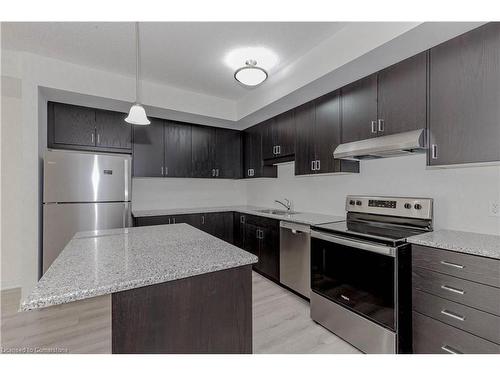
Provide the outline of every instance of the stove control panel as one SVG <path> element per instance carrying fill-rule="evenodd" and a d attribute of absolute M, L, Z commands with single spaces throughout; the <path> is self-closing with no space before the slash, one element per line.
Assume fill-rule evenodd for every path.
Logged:
<path fill-rule="evenodd" d="M 374 214 L 396 216 L 427 219 L 432 219 L 433 200 L 430 198 L 394 197 L 381 197 L 359 196 L 348 196 L 346 200 L 346 211 L 351 212 L 369 213 Z"/>

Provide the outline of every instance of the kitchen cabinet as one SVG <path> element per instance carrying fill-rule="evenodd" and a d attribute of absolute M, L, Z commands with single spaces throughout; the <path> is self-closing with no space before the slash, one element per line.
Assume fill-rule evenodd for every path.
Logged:
<path fill-rule="evenodd" d="M 242 155 L 242 145 L 241 132 L 234 130 L 216 128 L 215 153 L 215 161 L 216 177 L 225 178 L 242 178 L 243 173 L 242 170 L 243 166 Z"/>
<path fill-rule="evenodd" d="M 428 159 L 428 164 L 432 166 L 498 161 L 500 160 L 500 53 L 500 23 L 494 22 L 482 26 L 430 49 L 429 65 L 430 63 L 429 118 L 430 144 Z"/>
<path fill-rule="evenodd" d="M 290 110 L 264 122 L 265 125 L 263 137 L 263 159 L 269 159 L 280 158 L 290 156 L 295 153 L 295 126 L 294 111 Z"/>
<path fill-rule="evenodd" d="M 259 124 L 247 129 L 243 132 L 244 176 L 246 178 L 271 177 L 277 177 L 277 166 L 265 166 L 263 162 L 262 149 L 262 140 L 265 124 Z"/>
<path fill-rule="evenodd" d="M 253 266 L 255 270 L 278 282 L 279 282 L 279 221 L 258 216 L 245 214 L 243 220 L 240 219 L 240 224 L 238 232 L 243 237 L 235 241 L 242 243 L 243 249 L 254 254 L 259 257 L 259 262 Z"/>
<path fill-rule="evenodd" d="M 164 153 L 165 157 L 164 164 L 164 176 L 169 177 L 192 177 L 192 164 L 191 160 L 192 154 L 191 131 L 192 127 L 188 124 L 171 121 L 165 121 L 164 130 Z"/>
<path fill-rule="evenodd" d="M 340 121 L 340 96 L 338 91 L 323 96 L 311 102 L 305 104 L 297 108 L 295 113 L 296 129 L 297 134 L 295 152 L 295 175 L 341 172 L 359 172 L 359 162 L 346 160 L 335 160 L 333 157 L 333 152 L 340 143 L 341 132 Z"/>
<path fill-rule="evenodd" d="M 149 126 L 135 125 L 133 127 L 133 136 L 134 140 L 133 145 L 133 177 L 163 177 L 164 173 L 164 156 L 165 152 L 164 143 L 164 121 L 150 117 L 151 124 Z"/>
<path fill-rule="evenodd" d="M 214 128 L 203 126 L 192 126 L 192 177 L 216 177 L 214 165 L 215 155 L 215 146 L 216 136 Z"/>
<path fill-rule="evenodd" d="M 61 103 L 48 102 L 47 111 L 47 125 L 48 123 L 47 133 L 48 137 L 47 142 L 49 148 L 55 148 L 70 149 L 86 151 L 104 151 L 111 152 L 130 153 L 132 148 L 132 130 L 130 125 L 124 122 L 125 114 L 119 112 L 109 111 Z"/>
<path fill-rule="evenodd" d="M 377 136 L 377 73 L 371 75 L 346 86 L 341 89 L 342 116 L 342 143 L 357 141 Z"/>
<path fill-rule="evenodd" d="M 100 147 L 123 149 L 131 150 L 132 146 L 132 130 L 131 132 L 132 125 L 125 122 L 126 114 L 118 112 L 97 109 L 95 113 L 96 123 L 96 145 Z"/>
<path fill-rule="evenodd" d="M 393 65 L 383 70 L 378 73 L 378 110 L 377 135 L 387 135 L 414 130 L 421 129 L 426 127 L 426 106 L 427 84 L 427 51 L 419 54 Z"/>

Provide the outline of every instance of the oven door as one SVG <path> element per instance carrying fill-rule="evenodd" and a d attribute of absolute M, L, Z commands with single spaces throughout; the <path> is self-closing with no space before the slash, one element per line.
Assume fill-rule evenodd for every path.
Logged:
<path fill-rule="evenodd" d="M 389 329 L 395 331 L 395 258 L 396 248 L 376 243 L 357 240 L 321 232 L 311 231 L 311 289 L 318 294 L 347 308 L 352 311 Z"/>

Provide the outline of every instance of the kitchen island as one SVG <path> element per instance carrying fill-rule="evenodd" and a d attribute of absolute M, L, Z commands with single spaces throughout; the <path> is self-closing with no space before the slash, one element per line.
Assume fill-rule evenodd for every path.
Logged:
<path fill-rule="evenodd" d="M 77 233 L 42 277 L 31 294 L 21 302 L 21 310 L 31 310 L 109 294 L 112 302 L 112 353 L 252 353 L 252 305 L 251 266 L 258 261 L 257 257 L 186 224 L 175 224 L 150 227 L 130 228 Z"/>

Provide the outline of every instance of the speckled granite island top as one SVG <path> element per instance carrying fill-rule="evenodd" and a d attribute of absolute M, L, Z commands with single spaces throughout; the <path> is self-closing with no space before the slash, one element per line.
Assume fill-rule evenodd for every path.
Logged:
<path fill-rule="evenodd" d="M 162 216 L 165 215 L 191 214 L 217 212 L 226 212 L 230 211 L 259 216 L 302 224 L 311 225 L 318 225 L 332 222 L 336 222 L 345 220 L 345 216 L 340 216 L 314 213 L 304 212 L 295 212 L 289 215 L 280 215 L 263 212 L 259 212 L 262 210 L 268 210 L 271 208 L 252 206 L 223 206 L 219 207 L 184 208 L 164 209 L 154 209 L 144 210 L 132 209 L 132 213 L 134 217 Z M 283 210 L 283 207 L 275 207 L 276 210 Z"/>
<path fill-rule="evenodd" d="M 21 304 L 21 311 L 51 306 L 126 290 L 256 263 L 259 259 L 251 254 L 186 224 L 175 224 L 146 227 L 129 228 L 77 233 L 42 277 L 33 291 Z"/>
<path fill-rule="evenodd" d="M 469 232 L 446 230 L 439 230 L 427 233 L 407 238 L 408 242 L 415 244 L 432 247 L 464 253 L 498 259 L 500 259 L 500 236 L 494 235 L 489 235 Z"/>

